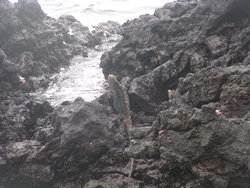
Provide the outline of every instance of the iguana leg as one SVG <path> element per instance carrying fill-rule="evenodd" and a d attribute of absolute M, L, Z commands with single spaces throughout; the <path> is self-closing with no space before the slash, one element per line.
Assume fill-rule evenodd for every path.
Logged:
<path fill-rule="evenodd" d="M 112 92 L 110 91 L 108 91 L 106 95 L 107 97 L 107 99 L 111 99 L 112 97 Z"/>
<path fill-rule="evenodd" d="M 123 120 L 123 123 L 126 125 L 127 129 L 131 129 L 132 127 L 132 123 L 131 116 L 127 116 L 129 117 L 125 117 Z"/>

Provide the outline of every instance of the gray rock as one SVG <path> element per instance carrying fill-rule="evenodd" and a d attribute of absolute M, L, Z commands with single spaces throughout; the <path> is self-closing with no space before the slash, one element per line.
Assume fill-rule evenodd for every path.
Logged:
<path fill-rule="evenodd" d="M 92 180 L 87 183 L 84 187 L 85 188 L 94 188 L 98 187 L 109 188 L 119 188 L 128 187 L 139 188 L 140 186 L 140 181 L 129 178 L 118 174 L 114 174 L 103 178 L 99 180 Z"/>
<path fill-rule="evenodd" d="M 6 149 L 7 157 L 8 160 L 17 160 L 23 158 L 25 158 L 29 156 L 34 155 L 37 153 L 40 148 L 40 143 L 38 141 L 34 140 L 25 140 L 21 142 L 17 142 L 7 145 L 5 149 Z"/>
<path fill-rule="evenodd" d="M 216 104 L 212 104 L 201 107 L 203 108 L 198 111 L 194 111 L 194 115 L 187 121 L 196 123 L 194 127 L 191 131 L 179 132 L 181 131 L 170 131 L 165 135 L 159 136 L 161 158 L 165 159 L 174 154 L 176 159 L 187 161 L 192 161 L 195 159 L 201 162 L 204 156 L 209 162 L 203 161 L 204 165 L 198 164 L 195 168 L 195 174 L 198 175 L 202 182 L 208 181 L 215 187 L 226 187 L 229 183 L 228 179 L 234 178 L 228 175 L 226 179 L 213 173 L 205 172 L 210 169 L 214 172 L 219 172 L 223 174 L 234 171 L 233 169 L 237 166 L 248 166 L 248 157 L 249 148 L 247 143 L 249 142 L 248 136 L 249 122 L 247 122 L 242 119 L 225 119 L 215 114 Z M 224 161 L 224 167 L 221 166 L 221 160 Z M 244 186 L 244 183 L 238 186 Z"/>
<path fill-rule="evenodd" d="M 169 61 L 158 67 L 151 72 L 145 75 L 134 78 L 130 84 L 129 94 L 130 96 L 132 108 L 133 110 L 133 106 L 134 106 L 142 111 L 151 111 L 150 107 L 155 103 L 157 104 L 158 103 L 168 99 L 168 88 L 172 88 L 171 81 L 169 80 L 173 80 L 175 79 L 177 75 L 177 71 L 173 62 Z"/>
<path fill-rule="evenodd" d="M 0 63 L 1 65 L 4 61 L 6 57 L 6 56 L 3 50 L 1 48 L 0 50 Z"/>
<path fill-rule="evenodd" d="M 250 71 L 249 67 L 232 67 L 232 72 L 229 77 L 226 83 L 222 86 L 222 90 L 220 96 L 220 100 L 221 102 L 224 106 L 222 110 L 223 110 L 224 114 L 225 115 L 230 118 L 235 117 L 242 117 L 248 113 L 249 111 L 250 97 L 249 99 L 250 91 L 249 84 L 250 80 L 249 71 Z"/>
<path fill-rule="evenodd" d="M 189 119 L 191 114 L 190 110 L 180 108 L 176 110 L 166 110 L 162 111 L 158 114 L 153 126 L 158 131 L 167 129 L 168 130 L 172 130 L 185 131 L 189 130 L 193 128 L 193 125 L 188 122 L 187 119 Z"/>
<path fill-rule="evenodd" d="M 151 137 L 151 140 L 154 136 L 154 129 L 151 127 L 135 127 L 133 128 L 132 128 L 129 130 L 129 134 L 132 140 L 133 139 L 141 139 L 146 137 L 150 139 Z"/>
<path fill-rule="evenodd" d="M 156 9 L 154 15 L 157 17 L 161 19 L 167 19 L 171 18 L 180 17 L 185 14 L 188 10 L 193 9 L 193 8 L 198 5 L 195 3 L 181 3 L 171 2 L 173 3 L 168 3 L 163 6 L 162 8 Z"/>
<path fill-rule="evenodd" d="M 137 158 L 157 158 L 159 154 L 157 142 L 156 141 L 144 140 L 139 140 L 133 139 L 132 142 L 128 148 L 126 148 L 125 153 L 129 156 Z"/>
<path fill-rule="evenodd" d="M 227 47 L 228 45 L 226 39 L 218 36 L 216 35 L 211 36 L 207 37 L 206 41 L 206 45 L 207 44 L 209 49 L 214 56 L 219 56 L 225 53 L 228 47 Z"/>
<path fill-rule="evenodd" d="M 214 68 L 205 68 L 207 69 L 203 69 L 195 74 L 186 76 L 186 78 L 180 81 L 178 87 L 180 90 L 180 92 L 182 95 L 187 92 L 188 96 L 188 100 L 189 104 L 195 107 L 199 107 L 204 104 L 211 102 L 214 102 L 219 100 L 220 91 L 222 86 L 226 81 L 228 76 L 226 71 L 222 69 Z"/>
<path fill-rule="evenodd" d="M 107 99 L 100 99 L 105 105 L 94 103 L 87 103 L 80 99 L 64 103 L 51 114 L 52 110 L 48 105 L 32 100 L 22 93 L 33 89 L 39 80 L 39 75 L 57 71 L 59 67 L 67 65 L 73 55 L 85 53 L 87 47 L 93 47 L 100 42 L 110 24 L 102 25 L 92 34 L 72 16 L 64 16 L 57 21 L 44 15 L 36 1 L 21 1 L 15 6 L 4 0 L 0 4 L 0 47 L 2 51 L 0 57 L 0 170 L 0 188 L 35 187 L 39 188 L 50 187 L 70 188 L 91 187 L 162 187 L 180 188 L 235 187 L 249 188 L 249 152 L 249 68 L 248 63 L 250 34 L 249 1 L 245 0 L 182 2 L 168 4 L 157 10 L 154 15 L 144 15 L 139 18 L 126 22 L 121 28 L 122 40 L 109 52 L 103 55 L 101 64 L 105 77 L 112 72 L 130 88 L 131 112 L 134 128 L 128 132 L 118 117 L 111 112 Z M 134 158 L 134 166 L 130 179 L 127 172 L 131 167 L 130 158 Z M 22 78 L 28 81 L 28 86 L 20 83 Z M 155 113 L 159 113 L 151 128 Z M 159 134 L 159 130 L 165 130 L 164 134 Z M 117 32 L 115 28 L 110 32 Z"/>
<path fill-rule="evenodd" d="M 114 42 L 119 40 L 118 34 L 122 33 L 121 32 L 121 25 L 117 22 L 112 21 L 108 21 L 106 22 L 100 23 L 96 26 L 94 26 L 94 31 L 92 32 L 94 36 L 98 38 L 100 41 L 107 40 L 110 42 Z"/>
<path fill-rule="evenodd" d="M 35 164 L 30 164 L 32 165 L 26 164 L 28 165 L 23 166 L 20 170 L 21 175 L 25 178 L 31 179 L 32 181 L 36 181 L 45 183 L 46 182 L 50 182 L 52 181 L 54 177 L 54 173 L 51 170 L 51 168 L 48 164 L 47 166 L 43 165 Z"/>

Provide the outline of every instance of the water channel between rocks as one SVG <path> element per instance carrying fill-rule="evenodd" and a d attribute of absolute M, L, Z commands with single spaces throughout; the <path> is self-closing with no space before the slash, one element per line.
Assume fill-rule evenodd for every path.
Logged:
<path fill-rule="evenodd" d="M 88 51 L 88 57 L 77 56 L 73 58 L 70 66 L 66 68 L 62 68 L 60 72 L 52 76 L 51 79 L 52 80 L 47 90 L 45 91 L 40 91 L 35 94 L 38 98 L 46 100 L 52 104 L 50 105 L 56 106 L 60 105 L 63 101 L 74 101 L 76 98 L 81 97 L 86 101 L 91 101 L 95 99 L 103 94 L 105 90 L 104 88 L 105 82 L 104 76 L 100 67 L 100 61 L 102 54 L 106 51 L 110 50 L 117 42 L 120 38 L 120 35 L 115 35 L 108 39 L 100 46 L 99 46 L 97 50 L 93 49 Z"/>

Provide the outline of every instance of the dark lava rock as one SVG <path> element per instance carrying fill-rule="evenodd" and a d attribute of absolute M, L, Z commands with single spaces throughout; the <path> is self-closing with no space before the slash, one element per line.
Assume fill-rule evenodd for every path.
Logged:
<path fill-rule="evenodd" d="M 37 135 L 42 134 L 42 129 L 33 122 L 31 129 L 34 128 L 32 135 L 24 135 L 28 132 L 26 127 L 21 127 L 28 118 L 29 113 L 28 108 L 25 112 L 23 109 L 23 117 L 18 117 L 8 109 L 4 111 L 13 114 L 16 123 L 11 126 L 12 131 L 8 130 L 7 126 L 2 124 L 3 136 L 0 144 L 8 143 L 1 152 L 1 165 L 6 171 L 1 173 L 2 178 L 0 183 L 4 185 L 12 185 L 12 187 L 17 187 L 17 181 L 21 187 L 46 186 L 50 183 L 50 186 L 56 186 L 51 184 L 54 180 L 60 188 L 64 186 L 59 184 L 67 179 L 74 179 L 78 181 L 79 176 L 76 177 L 74 174 L 81 174 L 82 180 L 81 184 L 96 175 L 91 169 L 96 168 L 102 169 L 107 165 L 105 159 L 110 149 L 114 150 L 116 147 L 118 154 L 121 147 L 127 146 L 127 135 L 125 127 L 115 116 L 111 119 L 111 109 L 97 103 L 88 103 L 78 99 L 72 104 L 60 106 L 51 116 L 50 120 L 54 127 L 50 131 L 49 140 L 40 139 Z M 42 119 L 47 114 L 42 114 L 41 110 L 42 106 L 26 104 L 27 107 L 34 108 L 32 118 Z M 113 151 L 112 157 L 115 156 L 116 151 Z M 36 117 L 36 112 L 39 112 L 39 117 Z M 14 130 L 15 125 L 19 130 Z M 11 169 L 16 169 L 14 173 Z M 44 125 L 43 128 L 49 128 Z M 116 163 L 114 158 L 113 164 Z M 120 158 L 115 160 L 122 160 Z M 12 137 L 9 135 L 12 133 Z M 14 135 L 18 133 L 20 135 Z"/>
<path fill-rule="evenodd" d="M 123 147 L 127 144 L 127 135 L 124 124 L 120 125 L 120 123 L 114 119 L 111 119 L 111 109 L 98 103 L 89 103 L 79 99 L 73 103 L 68 105 L 63 105 L 56 110 L 53 116 L 54 134 L 54 139 L 36 156 L 41 160 L 49 160 L 53 167 L 53 171 L 55 175 L 55 179 L 61 179 L 59 180 L 74 178 L 74 174 L 81 174 L 82 178 L 82 181 L 87 181 L 92 175 L 91 169 L 101 165 L 103 169 L 106 164 L 100 161 L 111 149 Z M 68 170 L 64 170 L 66 167 Z"/>
<path fill-rule="evenodd" d="M 229 65 L 233 62 L 239 64 L 242 59 L 246 57 L 248 52 L 242 43 L 237 42 L 244 39 L 244 45 L 250 40 L 238 33 L 248 28 L 247 21 L 249 24 L 248 13 L 245 7 L 249 6 L 246 0 L 242 0 L 233 8 L 235 1 L 220 2 L 206 1 L 199 3 L 168 3 L 162 8 L 156 10 L 154 15 L 145 15 L 131 21 L 126 22 L 122 27 L 123 31 L 123 40 L 107 54 L 103 56 L 101 65 L 106 76 L 111 73 L 123 77 L 129 76 L 133 78 L 150 72 L 155 68 L 169 60 L 173 60 L 176 67 L 178 78 L 189 71 L 194 72 L 210 64 L 211 59 L 217 59 L 226 54 L 231 59 L 227 60 Z M 176 15 L 173 15 L 173 10 L 175 10 Z M 243 50 L 239 53 L 239 49 Z M 238 13 L 240 10 L 241 14 Z"/>
<path fill-rule="evenodd" d="M 101 43 L 97 40 L 90 32 L 88 27 L 82 25 L 77 19 L 70 15 L 64 15 L 60 17 L 59 16 L 58 22 L 61 27 L 61 28 L 65 28 L 69 31 L 67 37 L 65 38 L 66 42 L 68 41 L 71 43 L 78 43 L 83 46 L 89 47 L 93 47 Z"/>
<path fill-rule="evenodd" d="M 99 44 L 99 43 L 91 33 L 88 28 L 81 25 L 81 23 L 71 16 L 63 16 L 57 20 L 56 20 L 45 15 L 40 6 L 36 0 L 24 0 L 14 4 L 14 5 L 5 0 L 0 2 L 0 41 L 1 55 L 3 51 L 6 55 L 8 60 L 12 62 L 12 67 L 16 69 L 11 77 L 16 77 L 20 76 L 24 78 L 27 86 L 18 88 L 25 91 L 37 89 L 39 87 L 46 87 L 46 82 L 48 79 L 45 75 L 58 71 L 60 67 L 69 65 L 72 58 L 76 55 L 82 55 L 86 56 L 87 52 L 87 48 L 91 48 Z M 1 67 L 8 70 L 9 68 L 1 63 Z M 13 85 L 13 84 L 10 80 L 8 84 Z M 5 56 L 1 56 L 1 62 Z M 13 89 L 17 88 L 16 84 Z M 2 71 L 6 73 L 8 71 Z"/>
<path fill-rule="evenodd" d="M 39 10 L 34 0 L 30 5 L 27 1 L 21 1 L 15 7 L 6 1 L 1 1 L 0 6 L 1 27 L 0 66 L 1 89 L 0 118 L 1 132 L 0 143 L 0 188 L 7 188 L 63 188 L 132 187 L 155 188 L 248 188 L 250 184 L 250 139 L 250 111 L 249 43 L 250 19 L 249 14 L 250 2 L 246 0 L 202 0 L 168 3 L 163 7 L 156 10 L 154 15 L 143 15 L 138 18 L 123 24 L 120 31 L 124 37 L 111 51 L 103 55 L 101 66 L 106 77 L 112 72 L 128 89 L 130 99 L 133 127 L 128 131 L 118 115 L 114 114 L 105 95 L 95 102 L 88 103 L 79 98 L 74 103 L 66 102 L 54 110 L 47 104 L 35 100 L 20 98 L 21 92 L 8 96 L 6 90 L 12 91 L 17 88 L 22 91 L 34 76 L 47 72 L 52 72 L 69 60 L 72 54 L 80 53 L 83 49 L 101 41 L 109 24 L 114 26 L 111 22 L 96 28 L 94 40 L 87 29 L 71 16 L 62 16 L 59 21 L 49 18 L 38 10 L 33 22 L 29 23 L 30 17 L 34 12 L 26 8 L 32 6 Z M 17 28 L 22 28 L 22 35 Z M 78 33 L 76 37 L 71 33 Z"/>
<path fill-rule="evenodd" d="M 250 186 L 249 177 L 249 149 L 248 145 L 250 93 L 249 76 L 249 11 L 250 3 L 246 0 L 237 1 L 233 0 L 225 1 L 211 1 L 181 1 L 170 3 L 155 11 L 154 15 L 143 15 L 136 19 L 127 22 L 122 25 L 122 31 L 123 39 L 109 52 L 103 55 L 101 65 L 104 75 L 114 74 L 121 80 L 127 79 L 131 106 L 131 110 L 138 115 L 141 111 L 145 114 L 159 112 L 150 132 L 152 137 L 146 136 L 147 127 L 135 124 L 138 128 L 133 129 L 130 136 L 132 140 L 129 147 L 125 150 L 130 157 L 143 160 L 152 159 L 160 163 L 157 171 L 153 171 L 159 182 L 148 182 L 146 177 L 151 173 L 147 170 L 136 173 L 136 168 L 132 175 L 133 178 L 141 180 L 145 186 L 149 184 L 160 187 L 240 187 L 244 188 Z M 155 150 L 149 148 L 154 148 L 157 139 L 158 144 Z M 155 155 L 151 156 L 153 150 Z"/>
<path fill-rule="evenodd" d="M 135 111 L 139 111 L 137 110 L 148 112 L 152 111 L 154 104 L 155 103 L 159 103 L 168 99 L 169 98 L 168 93 L 168 89 L 170 89 L 174 87 L 170 81 L 174 81 L 177 77 L 177 72 L 174 64 L 171 60 L 159 66 L 150 72 L 150 73 L 134 78 L 130 84 L 129 94 L 131 102 L 131 109 Z"/>
<path fill-rule="evenodd" d="M 130 178 L 126 177 L 123 176 L 118 174 L 115 174 L 108 177 L 104 177 L 106 178 L 101 179 L 101 181 L 92 180 L 87 183 L 84 187 L 85 188 L 104 187 L 102 188 L 119 187 L 128 187 L 139 188 L 140 186 L 140 181 L 137 181 Z"/>
<path fill-rule="evenodd" d="M 118 22 L 110 21 L 106 21 L 108 22 L 99 23 L 97 26 L 93 26 L 94 28 L 93 32 L 92 32 L 95 37 L 101 41 L 107 40 L 105 41 L 107 42 L 118 41 L 120 32 L 121 32 L 121 26 Z M 117 38 L 114 38 L 115 37 Z"/>
<path fill-rule="evenodd" d="M 248 159 L 248 154 L 249 149 L 248 144 L 249 123 L 243 119 L 227 119 L 216 115 L 215 113 L 216 105 L 211 103 L 210 105 L 202 106 L 202 109 L 195 109 L 187 118 L 187 122 L 192 129 L 189 129 L 184 131 L 171 126 L 171 120 L 169 120 L 169 116 L 161 114 L 158 118 L 161 118 L 154 124 L 159 131 L 160 127 L 168 128 L 171 130 L 168 134 L 159 136 L 158 138 L 161 146 L 161 156 L 168 156 L 173 154 L 182 158 L 188 161 L 196 163 L 192 168 L 194 175 L 199 177 L 203 184 L 211 185 L 211 187 L 220 187 L 221 182 L 225 187 L 232 185 L 233 179 L 237 178 L 241 179 L 242 183 L 236 183 L 240 187 L 244 187 L 244 182 L 249 178 Z M 181 113 L 179 113 L 179 117 L 176 115 L 179 119 L 183 118 Z M 165 114 L 175 113 L 170 111 L 166 111 Z M 192 163 L 189 163 L 189 169 Z M 220 176 L 216 177 L 219 172 Z M 197 174 L 197 170 L 200 172 Z"/>
<path fill-rule="evenodd" d="M 227 78 L 227 76 L 226 72 L 222 69 L 213 68 L 209 67 L 211 68 L 205 68 L 195 74 L 188 74 L 185 79 L 181 79 L 180 78 L 178 87 L 179 89 L 181 94 L 187 93 L 188 100 L 191 106 L 192 105 L 195 107 L 199 107 L 204 104 L 206 104 L 210 102 L 214 102 L 219 100 L 219 98 L 221 90 L 222 85 L 226 82 Z"/>
<path fill-rule="evenodd" d="M 9 143 L 13 141 L 17 142 L 19 141 L 31 139 L 39 126 L 46 127 L 43 120 L 47 115 L 53 111 L 53 109 L 48 102 L 42 102 L 30 99 L 26 96 L 12 96 L 11 99 L 2 101 L 0 104 L 0 119 L 1 121 L 0 144 L 4 144 Z"/>
<path fill-rule="evenodd" d="M 28 161 L 30 160 L 37 154 L 43 145 L 50 140 L 53 132 L 53 128 L 46 117 L 54 110 L 49 104 L 50 103 L 38 101 L 26 95 L 14 94 L 16 95 L 9 96 L 9 100 L 5 100 L 0 103 L 0 157 L 1 161 L 0 168 L 0 185 L 3 187 L 23 187 L 19 184 L 26 179 L 29 179 L 27 187 L 32 187 L 32 181 L 35 181 L 33 172 L 35 171 L 38 173 L 37 178 L 40 179 L 46 179 L 46 182 L 51 181 L 47 178 L 51 175 L 44 174 L 47 168 L 43 169 L 44 165 L 39 165 L 35 168 L 33 164 L 27 171 Z M 9 181 L 12 177 L 13 181 Z"/>

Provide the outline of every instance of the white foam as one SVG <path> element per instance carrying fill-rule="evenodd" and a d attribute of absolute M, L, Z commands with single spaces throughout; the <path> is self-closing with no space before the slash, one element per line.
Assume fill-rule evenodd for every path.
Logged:
<path fill-rule="evenodd" d="M 102 71 L 99 66 L 101 56 L 103 52 L 109 49 L 116 44 L 114 42 L 108 43 L 102 46 L 103 51 L 90 50 L 87 58 L 79 56 L 73 58 L 72 63 L 69 67 L 61 70 L 61 72 L 55 75 L 51 78 L 55 81 L 51 81 L 49 88 L 44 92 L 39 92 L 34 95 L 38 96 L 39 98 L 43 98 L 50 102 L 52 105 L 56 106 L 65 101 L 73 101 L 75 98 L 80 97 L 87 101 L 91 101 L 95 99 L 104 93 L 104 88 L 105 80 Z"/>

